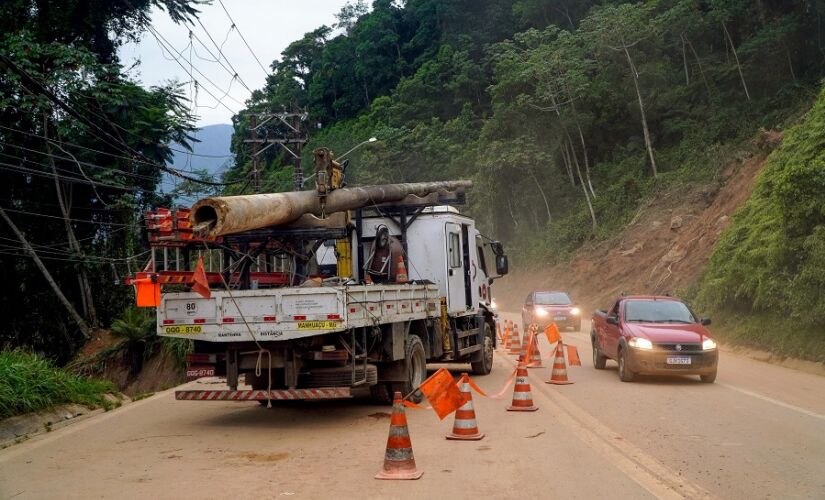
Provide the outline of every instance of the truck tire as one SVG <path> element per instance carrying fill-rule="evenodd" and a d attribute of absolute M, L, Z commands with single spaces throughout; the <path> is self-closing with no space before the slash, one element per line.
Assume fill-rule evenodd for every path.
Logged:
<path fill-rule="evenodd" d="M 619 370 L 619 377 L 622 382 L 632 382 L 634 379 L 636 374 L 628 366 L 627 359 L 628 355 L 626 346 L 625 348 L 620 347 L 620 350 L 618 358 Z"/>
<path fill-rule="evenodd" d="M 599 370 L 603 370 L 606 366 L 606 362 L 607 358 L 600 351 L 596 337 L 595 332 L 592 332 L 591 335 L 592 351 L 593 363 L 595 369 Z"/>
<path fill-rule="evenodd" d="M 472 371 L 474 375 L 488 375 L 492 370 L 494 350 L 493 344 L 492 329 L 489 323 L 485 322 L 483 327 L 484 331 L 482 347 L 482 355 L 480 361 L 471 363 Z"/>
<path fill-rule="evenodd" d="M 405 356 L 404 360 L 406 376 L 405 382 L 396 382 L 392 383 L 392 390 L 402 392 L 402 397 L 412 393 L 408 399 L 415 403 L 420 403 L 423 399 L 423 394 L 417 388 L 427 377 L 426 357 L 422 341 L 417 335 L 410 335 L 407 340 L 405 348 Z"/>

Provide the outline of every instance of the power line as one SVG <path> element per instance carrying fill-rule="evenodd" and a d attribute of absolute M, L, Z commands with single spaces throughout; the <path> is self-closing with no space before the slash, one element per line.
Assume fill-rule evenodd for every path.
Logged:
<path fill-rule="evenodd" d="M 232 24 L 232 26 L 236 28 L 239 34 L 239 35 L 249 51 L 252 55 L 266 76 L 268 77 L 270 73 L 265 68 L 254 52 L 239 28 L 232 18 L 222 1 L 223 0 L 218 0 L 219 3 L 229 19 Z"/>
<path fill-rule="evenodd" d="M 123 258 L 115 258 L 92 256 L 85 256 L 81 258 L 74 258 L 76 259 L 67 258 L 44 256 L 37 255 L 39 259 L 45 260 L 64 261 L 68 262 L 89 261 L 97 261 L 98 263 L 119 262 L 123 262 L 137 259 L 148 254 L 152 251 L 147 249 L 147 251 Z M 27 258 L 34 258 L 27 254 L 22 254 L 14 252 L 0 250 L 0 255 L 4 255 Z M 21 247 L 20 250 L 24 250 L 26 249 Z"/>
<path fill-rule="evenodd" d="M 7 146 L 31 152 L 56 159 L 59 159 L 76 163 L 90 167 L 104 170 L 146 180 L 150 180 L 154 181 L 155 177 L 134 173 L 118 169 L 98 165 L 68 157 L 62 156 L 25 147 L 0 141 L 0 145 Z M 22 161 L 22 158 L 7 154 L 6 155 Z"/>
<path fill-rule="evenodd" d="M 133 192 L 136 192 L 140 190 L 134 188 L 107 184 L 94 181 L 89 181 L 84 179 L 51 173 L 39 170 L 31 169 L 18 165 L 0 162 L 0 170 L 7 170 L 27 174 L 50 178 L 56 177 L 69 182 L 92 185 L 117 189 Z"/>
<path fill-rule="evenodd" d="M 3 129 L 33 137 L 39 138 L 57 144 L 66 145 L 86 150 L 116 158 L 127 160 L 154 166 L 158 163 L 151 161 L 146 161 L 131 157 L 116 154 L 99 150 L 89 147 L 61 140 L 59 142 L 54 139 L 50 138 L 30 132 L 1 125 L 0 129 Z M 175 149 L 176 148 L 168 148 L 172 151 L 197 157 L 216 159 L 229 158 L 233 158 L 235 155 L 209 155 L 201 154 Z"/>
<path fill-rule="evenodd" d="M 65 219 L 64 217 L 37 213 L 21 210 L 3 207 L 0 207 L 0 209 L 8 212 L 21 214 L 40 217 L 53 219 L 68 220 L 74 222 L 88 223 L 98 225 L 103 225 L 121 227 L 129 227 L 134 224 L 129 224 L 106 222 L 83 219 L 77 219 L 71 218 Z"/>
<path fill-rule="evenodd" d="M 115 137 L 88 119 L 45 87 L 42 83 L 18 66 L 9 58 L 5 54 L 0 54 L 0 61 L 4 62 L 14 73 L 33 84 L 39 93 L 46 97 L 81 123 L 85 125 L 92 131 L 97 130 L 115 142 L 120 144 L 129 152 L 145 159 L 151 161 L 148 157 L 139 151 L 135 150 L 121 139 Z M 206 181 L 185 175 L 174 169 L 162 164 L 154 162 L 155 167 L 181 178 L 200 184 L 218 186 L 225 186 L 242 182 L 242 180 L 225 183 Z M 89 113 L 102 119 L 108 123 L 114 128 L 118 126 L 106 118 L 89 111 Z M 105 140 L 93 132 L 91 133 L 105 142 Z M 138 134 L 128 131 L 127 132 L 140 138 Z"/>
<path fill-rule="evenodd" d="M 147 25 L 147 30 L 158 42 L 162 49 L 167 50 L 170 54 L 177 53 L 180 58 L 184 58 L 182 51 L 178 51 L 167 39 L 150 25 Z M 203 79 L 209 83 L 220 92 L 223 92 L 223 88 L 215 83 L 195 66 L 191 68 L 200 75 Z M 214 94 L 201 84 L 200 86 L 212 97 L 233 114 L 239 114 L 223 103 L 222 99 L 218 99 Z M 185 65 L 180 62 L 176 57 L 175 61 L 193 80 L 197 81 L 192 72 L 187 69 Z M 230 99 L 242 106 L 245 105 L 230 95 Z"/>
<path fill-rule="evenodd" d="M 197 21 L 217 50 L 218 50 L 219 56 L 215 56 L 211 51 L 200 39 L 197 35 L 190 31 L 194 37 L 207 51 L 215 60 L 218 63 L 231 74 L 233 74 L 239 81 L 251 94 L 253 91 L 243 80 L 228 58 L 223 53 L 221 49 L 212 37 L 211 35 L 198 17 Z M 221 56 L 228 64 L 229 68 L 227 68 L 219 61 Z"/>

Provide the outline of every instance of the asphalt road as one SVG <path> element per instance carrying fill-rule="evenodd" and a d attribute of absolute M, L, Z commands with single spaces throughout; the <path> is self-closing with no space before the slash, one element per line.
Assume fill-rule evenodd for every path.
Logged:
<path fill-rule="evenodd" d="M 446 441 L 443 436 L 452 429 L 452 416 L 441 421 L 429 410 L 406 410 L 416 461 L 425 474 L 419 481 L 379 481 L 372 478 L 382 464 L 389 423 L 389 409 L 363 400 L 282 404 L 268 410 L 255 403 L 192 402 L 175 401 L 171 390 L 125 407 L 34 438 L 0 452 L 0 498 L 224 498 L 228 497 L 365 498 L 825 498 L 825 378 L 766 364 L 723 352 L 716 385 L 700 384 L 698 377 L 668 378 L 643 377 L 634 383 L 620 383 L 612 361 L 604 371 L 593 370 L 587 334 L 565 333 L 565 341 L 578 346 L 584 366 L 568 368 L 573 386 L 545 385 L 550 368 L 530 369 L 532 392 L 539 411 L 532 413 L 506 412 L 512 391 L 497 400 L 474 396 L 478 425 L 487 435 L 482 441 Z M 513 358 L 498 351 L 493 374 L 475 380 L 490 393 L 499 390 L 514 368 Z M 546 339 L 542 339 L 543 356 L 550 356 Z"/>

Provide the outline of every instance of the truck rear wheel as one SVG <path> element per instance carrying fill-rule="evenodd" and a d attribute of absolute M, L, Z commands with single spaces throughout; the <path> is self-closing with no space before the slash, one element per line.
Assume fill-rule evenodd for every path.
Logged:
<path fill-rule="evenodd" d="M 482 344 L 482 350 L 481 361 L 471 363 L 473 374 L 478 375 L 486 375 L 490 373 L 492 369 L 494 348 L 493 347 L 492 329 L 489 323 L 485 322 L 483 326 L 484 330 L 484 334 Z"/>
<path fill-rule="evenodd" d="M 403 382 L 396 382 L 392 383 L 392 390 L 402 392 L 402 397 L 412 393 L 408 399 L 415 403 L 420 403 L 423 399 L 423 393 L 416 388 L 427 378 L 426 357 L 423 344 L 419 337 L 415 335 L 410 335 L 406 343 L 404 364 L 405 363 L 406 380 Z"/>

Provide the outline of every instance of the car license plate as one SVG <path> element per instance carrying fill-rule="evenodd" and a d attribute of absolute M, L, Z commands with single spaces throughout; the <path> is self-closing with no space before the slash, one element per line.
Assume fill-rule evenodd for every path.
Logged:
<path fill-rule="evenodd" d="M 554 319 L 556 321 L 563 321 L 567 320 L 567 317 L 565 316 L 555 316 Z"/>
<path fill-rule="evenodd" d="M 199 325 L 177 325 L 175 326 L 168 326 L 164 327 L 164 333 L 171 334 L 198 334 L 202 333 L 202 327 Z"/>
<path fill-rule="evenodd" d="M 672 365 L 691 365 L 691 357 L 687 356 L 668 356 L 665 363 Z"/>
<path fill-rule="evenodd" d="M 340 321 L 302 321 L 298 323 L 298 330 L 320 330 L 335 329 L 340 327 L 341 323 Z"/>

